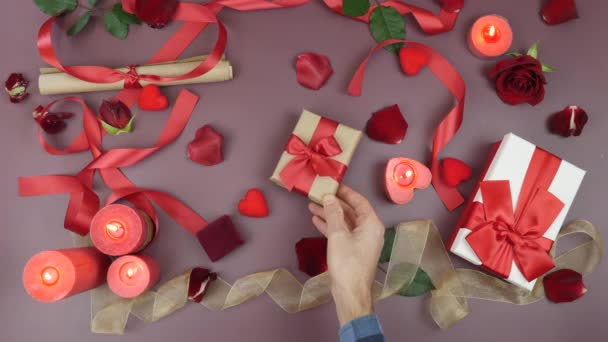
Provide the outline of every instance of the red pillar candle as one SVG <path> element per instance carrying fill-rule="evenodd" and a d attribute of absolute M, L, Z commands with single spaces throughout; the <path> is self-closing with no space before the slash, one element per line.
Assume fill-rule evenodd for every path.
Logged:
<path fill-rule="evenodd" d="M 148 215 L 140 210 L 124 205 L 118 204 L 114 204 L 102 208 L 93 218 L 91 224 L 90 234 L 92 242 L 99 250 L 108 255 L 117 256 L 129 254 L 140 251 L 148 245 L 153 238 L 155 229 L 154 224 Z"/>
<path fill-rule="evenodd" d="M 391 201 L 397 204 L 405 204 L 412 200 L 415 189 L 423 189 L 430 185 L 432 177 L 430 170 L 422 164 L 414 160 L 406 158 L 391 158 L 387 164 L 385 172 L 385 187 L 387 195 Z"/>
<path fill-rule="evenodd" d="M 505 54 L 511 46 L 513 37 L 511 26 L 505 18 L 497 15 L 488 15 L 480 18 L 474 23 L 469 33 L 468 41 L 470 48 L 475 55 L 482 58 L 496 57 Z"/>
<path fill-rule="evenodd" d="M 157 283 L 160 277 L 160 268 L 158 263 L 151 256 L 145 255 L 127 255 L 119 258 L 114 261 L 108 270 L 107 277 L 108 284 L 111 290 L 117 295 L 124 298 L 132 298 L 136 297 L 152 287 Z"/>
<path fill-rule="evenodd" d="M 93 247 L 76 248 L 41 252 L 33 256 L 26 265 L 23 272 L 23 281 L 24 287 L 30 296 L 41 302 L 55 302 L 60 300 L 97 287 L 103 284 L 106 279 L 106 274 L 110 261 L 108 257 Z"/>

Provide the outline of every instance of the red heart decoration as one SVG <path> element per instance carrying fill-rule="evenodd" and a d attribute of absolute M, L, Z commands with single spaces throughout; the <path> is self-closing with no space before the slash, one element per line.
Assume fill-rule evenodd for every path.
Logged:
<path fill-rule="evenodd" d="M 580 273 L 570 269 L 561 269 L 544 277 L 543 282 L 545 293 L 549 300 L 556 303 L 571 302 L 576 300 L 583 296 L 587 291 Z"/>
<path fill-rule="evenodd" d="M 164 96 L 162 94 L 159 87 L 156 85 L 151 84 L 144 87 L 141 92 L 138 103 L 140 108 L 144 110 L 151 111 L 160 111 L 166 109 L 169 105 L 168 99 Z"/>
<path fill-rule="evenodd" d="M 547 0 L 544 5 L 541 14 L 543 19 L 547 24 L 551 25 L 555 25 L 563 23 L 578 18 L 578 14 L 575 0 Z"/>
<path fill-rule="evenodd" d="M 387 164 L 385 174 L 385 189 L 388 196 L 391 201 L 397 204 L 405 204 L 409 202 L 413 199 L 415 189 L 422 189 L 426 188 L 431 184 L 432 176 L 431 171 L 424 165 L 414 160 L 406 158 L 391 158 Z"/>
<path fill-rule="evenodd" d="M 269 216 L 269 209 L 264 194 L 258 189 L 252 189 L 248 191 L 243 199 L 241 199 L 238 205 L 238 209 L 242 216 L 246 216 L 260 218 Z"/>
<path fill-rule="evenodd" d="M 444 158 L 441 163 L 441 175 L 444 183 L 450 187 L 456 187 L 463 182 L 469 180 L 472 176 L 472 168 L 462 161 L 458 159 L 452 158 Z"/>
<path fill-rule="evenodd" d="M 366 130 L 367 135 L 372 139 L 389 144 L 399 144 L 405 137 L 408 128 L 408 124 L 404 118 L 398 106 L 399 105 L 393 105 L 374 113 L 367 123 Z"/>
<path fill-rule="evenodd" d="M 424 50 L 419 48 L 409 47 L 405 47 L 400 50 L 399 55 L 400 59 L 400 63 L 402 70 L 406 75 L 411 76 L 417 75 L 420 71 L 423 68 L 429 64 L 431 56 Z"/>
<path fill-rule="evenodd" d="M 223 161 L 222 147 L 224 139 L 222 135 L 215 130 L 211 125 L 206 125 L 197 130 L 194 140 L 189 143 L 187 151 L 189 159 L 195 162 L 207 166 L 217 165 Z"/>
<path fill-rule="evenodd" d="M 298 56 L 296 60 L 296 68 L 297 80 L 301 85 L 310 89 L 317 90 L 324 86 L 327 81 L 333 73 L 333 70 L 330 62 L 327 56 L 313 53 L 305 53 Z"/>

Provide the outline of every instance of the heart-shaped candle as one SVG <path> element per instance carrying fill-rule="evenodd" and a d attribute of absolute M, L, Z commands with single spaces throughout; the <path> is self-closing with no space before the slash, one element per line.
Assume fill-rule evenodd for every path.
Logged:
<path fill-rule="evenodd" d="M 430 170 L 426 166 L 421 163 L 411 159 L 398 157 L 388 161 L 385 173 L 385 189 L 390 200 L 397 204 L 405 204 L 411 201 L 413 197 L 415 189 L 422 189 L 426 188 L 430 185 L 432 177 Z"/>

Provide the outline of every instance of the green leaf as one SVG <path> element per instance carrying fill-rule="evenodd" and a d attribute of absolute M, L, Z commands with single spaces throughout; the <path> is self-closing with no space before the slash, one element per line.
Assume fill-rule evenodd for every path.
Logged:
<path fill-rule="evenodd" d="M 392 255 L 392 250 L 396 233 L 396 229 L 394 228 L 386 228 L 384 234 L 384 245 L 381 254 L 379 262 L 381 263 L 385 263 L 390 261 L 391 253 Z"/>
<path fill-rule="evenodd" d="M 115 37 L 122 40 L 127 38 L 128 33 L 129 29 L 129 25 L 121 21 L 116 15 L 114 11 L 106 11 L 103 18 L 106 29 L 109 32 Z"/>
<path fill-rule="evenodd" d="M 363 15 L 367 13 L 370 7 L 369 0 L 343 0 L 343 13 L 351 17 L 358 17 Z"/>
<path fill-rule="evenodd" d="M 522 56 L 522 54 L 518 52 L 510 52 L 505 55 L 513 57 L 518 57 Z"/>
<path fill-rule="evenodd" d="M 133 116 L 125 127 L 121 129 L 119 128 L 114 127 L 102 120 L 100 120 L 102 126 L 107 133 L 111 135 L 118 135 L 124 133 L 128 133 L 132 132 L 133 128 L 133 124 L 135 117 L 136 116 Z"/>
<path fill-rule="evenodd" d="M 540 41 L 538 41 L 533 44 L 527 52 L 527 56 L 528 55 L 536 59 L 538 59 L 538 49 Z"/>
<path fill-rule="evenodd" d="M 116 3 L 112 9 L 112 11 L 117 18 L 122 22 L 126 24 L 133 24 L 140 25 L 141 21 L 134 15 L 130 13 L 128 13 L 124 11 L 121 3 Z"/>
<path fill-rule="evenodd" d="M 541 62 L 542 67 L 542 71 L 546 73 L 550 73 L 555 72 L 558 70 L 546 64 L 542 63 Z"/>
<path fill-rule="evenodd" d="M 58 16 L 75 10 L 78 5 L 78 0 L 34 0 L 35 4 L 45 13 L 51 16 Z"/>
<path fill-rule="evenodd" d="M 427 273 L 421 268 L 418 268 L 415 276 L 413 281 L 408 286 L 401 289 L 398 294 L 402 296 L 413 297 L 420 296 L 429 292 L 436 289 Z M 415 265 L 410 265 L 413 267 Z"/>
<path fill-rule="evenodd" d="M 378 6 L 372 13 L 370 17 L 370 30 L 373 36 L 378 43 L 382 42 L 388 39 L 405 39 L 406 32 L 405 29 L 405 23 L 402 15 L 392 7 L 382 6 Z M 397 54 L 403 45 L 402 43 L 388 45 L 384 48 Z"/>
<path fill-rule="evenodd" d="M 89 5 L 92 7 L 96 6 L 96 5 L 98 1 L 99 0 L 88 0 Z"/>
<path fill-rule="evenodd" d="M 91 11 L 88 11 L 78 19 L 76 23 L 68 30 L 68 34 L 69 36 L 73 36 L 77 34 L 83 30 L 86 27 L 90 20 L 91 16 Z"/>

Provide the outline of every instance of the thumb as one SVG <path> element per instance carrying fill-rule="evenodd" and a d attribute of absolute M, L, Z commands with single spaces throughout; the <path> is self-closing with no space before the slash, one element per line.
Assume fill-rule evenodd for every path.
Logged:
<path fill-rule="evenodd" d="M 333 233 L 343 228 L 345 222 L 344 219 L 344 211 L 339 201 L 335 195 L 326 195 L 323 199 L 323 203 L 325 215 L 325 219 L 327 223 L 327 229 L 328 233 Z"/>

